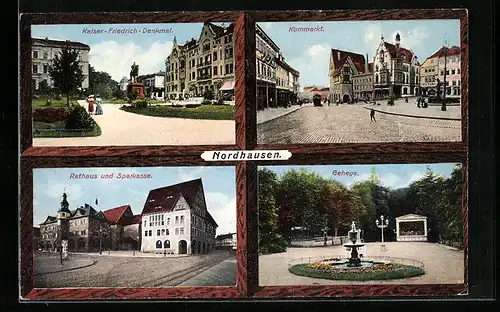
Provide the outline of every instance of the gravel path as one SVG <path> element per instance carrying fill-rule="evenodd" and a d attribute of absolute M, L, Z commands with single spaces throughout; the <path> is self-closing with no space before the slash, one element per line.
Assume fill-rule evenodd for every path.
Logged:
<path fill-rule="evenodd" d="M 102 130 L 102 134 L 96 137 L 68 138 L 33 138 L 33 146 L 125 146 L 148 145 L 194 145 L 235 144 L 235 120 L 203 120 L 176 118 L 154 117 L 131 113 L 120 110 L 121 104 L 103 104 L 104 115 L 91 115 Z M 86 101 L 78 101 L 80 105 L 86 107 Z"/>
<path fill-rule="evenodd" d="M 455 284 L 464 282 L 464 252 L 438 244 L 419 242 L 390 242 L 385 244 L 387 248 L 387 252 L 381 252 L 380 243 L 370 243 L 366 245 L 367 253 L 364 257 L 379 256 L 400 257 L 419 261 L 424 263 L 425 274 L 421 276 L 411 278 L 381 281 L 368 281 L 364 282 L 352 281 L 340 281 L 321 279 L 317 279 L 294 275 L 288 271 L 288 265 L 289 261 L 300 258 L 342 255 L 344 254 L 344 247 L 340 246 L 331 246 L 320 248 L 288 248 L 287 252 L 267 255 L 261 255 L 259 258 L 259 286 L 287 285 L 309 285 L 316 284 L 321 285 L 346 284 Z"/>

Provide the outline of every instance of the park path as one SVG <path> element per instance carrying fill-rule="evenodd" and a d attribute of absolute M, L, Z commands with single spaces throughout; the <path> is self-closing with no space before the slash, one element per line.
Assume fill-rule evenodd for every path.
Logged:
<path fill-rule="evenodd" d="M 235 144 L 235 122 L 231 120 L 203 120 L 176 118 L 155 117 L 136 114 L 120 110 L 121 104 L 103 104 L 104 115 L 91 115 L 102 130 L 102 135 L 95 137 L 49 138 L 33 138 L 33 146 L 125 146 L 148 145 L 196 145 Z M 78 100 L 79 104 L 87 108 L 85 100 Z"/>
<path fill-rule="evenodd" d="M 345 255 L 345 248 L 341 246 L 336 246 L 305 248 L 287 248 L 287 252 L 265 255 L 260 255 L 259 260 L 259 282 L 261 286 L 284 285 L 311 285 L 315 284 L 322 285 L 357 284 L 458 284 L 464 282 L 464 252 L 443 245 L 423 242 L 385 242 L 387 252 L 381 252 L 380 243 L 368 243 L 366 247 L 367 253 L 364 258 L 372 256 L 386 256 L 421 261 L 424 265 L 425 275 L 403 279 L 372 281 L 347 281 L 320 279 L 294 275 L 288 271 L 288 263 L 292 260 L 304 258 L 306 263 L 308 257 L 336 256 Z"/>

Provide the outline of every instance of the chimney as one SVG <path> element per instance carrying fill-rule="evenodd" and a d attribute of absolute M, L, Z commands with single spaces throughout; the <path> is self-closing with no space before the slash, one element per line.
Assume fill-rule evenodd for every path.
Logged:
<path fill-rule="evenodd" d="M 366 54 L 365 67 L 365 73 L 369 73 L 369 63 L 368 54 Z"/>
<path fill-rule="evenodd" d="M 337 57 L 339 61 L 340 59 L 340 51 L 337 51 Z"/>

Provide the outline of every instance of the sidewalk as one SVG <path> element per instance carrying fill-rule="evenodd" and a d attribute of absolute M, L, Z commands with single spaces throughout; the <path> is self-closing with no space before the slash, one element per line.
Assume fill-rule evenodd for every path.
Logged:
<path fill-rule="evenodd" d="M 416 98 L 410 98 L 408 103 L 405 103 L 404 99 L 400 99 L 396 100 L 394 106 L 388 106 L 386 100 L 376 102 L 382 105 L 364 104 L 365 109 L 373 109 L 382 113 L 386 113 L 410 117 L 425 118 L 446 119 L 461 120 L 461 105 L 447 106 L 447 111 L 441 111 L 441 105 L 430 105 L 426 108 L 421 108 L 417 107 Z"/>
<path fill-rule="evenodd" d="M 303 106 L 297 105 L 292 105 L 291 107 L 285 108 L 267 108 L 263 110 L 258 110 L 257 113 L 257 124 L 261 124 L 266 122 L 288 114 L 293 112 L 304 107 L 310 106 L 314 106 L 311 102 L 306 104 L 301 105 Z"/>
<path fill-rule="evenodd" d="M 34 275 L 40 275 L 60 272 L 73 270 L 87 267 L 95 264 L 97 262 L 89 259 L 71 259 L 71 258 L 63 260 L 63 265 L 60 265 L 60 259 L 55 257 L 51 257 L 49 258 L 41 258 L 40 261 L 35 260 L 36 264 L 34 267 L 35 271 Z"/>
<path fill-rule="evenodd" d="M 178 285 L 176 286 L 231 286 L 236 285 L 236 274 L 237 268 L 236 259 L 227 259 L 220 263 Z"/>

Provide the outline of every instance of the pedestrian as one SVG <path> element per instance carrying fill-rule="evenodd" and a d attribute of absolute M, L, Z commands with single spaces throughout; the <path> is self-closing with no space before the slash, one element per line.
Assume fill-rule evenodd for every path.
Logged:
<path fill-rule="evenodd" d="M 408 103 L 408 97 L 405 97 L 405 103 Z"/>
<path fill-rule="evenodd" d="M 90 96 L 87 101 L 88 103 L 88 108 L 89 114 L 91 114 L 92 115 L 94 111 L 94 96 Z"/>
<path fill-rule="evenodd" d="M 421 99 L 419 96 L 417 99 L 417 107 L 420 108 L 421 108 L 420 103 L 421 103 Z"/>
<path fill-rule="evenodd" d="M 375 116 L 375 112 L 372 108 L 370 112 L 370 117 L 371 121 L 375 121 L 376 122 Z"/>
<path fill-rule="evenodd" d="M 102 103 L 103 102 L 101 98 L 97 98 L 96 101 L 96 110 L 95 114 L 97 115 L 101 115 L 103 114 Z"/>

